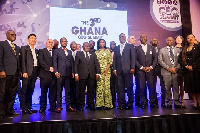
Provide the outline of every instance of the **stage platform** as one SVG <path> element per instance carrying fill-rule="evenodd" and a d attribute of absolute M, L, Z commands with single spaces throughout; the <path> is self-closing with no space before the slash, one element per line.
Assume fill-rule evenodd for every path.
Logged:
<path fill-rule="evenodd" d="M 172 109 L 160 108 L 162 107 L 150 109 L 152 108 L 148 107 L 145 109 L 141 109 L 140 107 L 134 106 L 132 110 L 120 110 L 116 109 L 106 110 L 100 110 L 94 111 L 87 109 L 83 111 L 71 112 L 65 112 L 65 104 L 63 104 L 63 109 L 61 113 L 57 113 L 48 111 L 48 109 L 43 113 L 26 114 L 22 114 L 18 116 L 8 116 L 0 119 L 0 133 L 69 133 L 73 132 L 78 133 L 131 133 L 152 133 L 150 132 L 159 133 L 190 133 L 194 132 L 196 133 L 200 132 L 200 110 L 192 110 L 193 100 L 185 100 L 186 109 L 176 109 L 173 107 Z M 15 104 L 16 112 L 21 112 L 18 104 Z M 39 110 L 39 105 L 33 105 L 33 109 Z"/>

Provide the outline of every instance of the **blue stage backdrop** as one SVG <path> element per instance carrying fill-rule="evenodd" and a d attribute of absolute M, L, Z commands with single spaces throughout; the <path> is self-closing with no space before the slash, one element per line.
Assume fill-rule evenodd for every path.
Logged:
<path fill-rule="evenodd" d="M 6 31 L 11 29 L 15 31 L 17 35 L 17 39 L 15 42 L 17 45 L 22 46 L 27 44 L 27 36 L 31 33 L 35 33 L 37 36 L 37 42 L 36 47 L 40 49 L 45 47 L 45 42 L 50 35 L 51 39 L 58 39 L 64 36 L 68 39 L 69 42 L 74 41 L 82 43 L 84 38 L 78 38 L 74 40 L 74 38 L 70 38 L 71 33 L 77 34 L 76 33 L 75 29 L 64 29 L 58 32 L 63 32 L 62 36 L 52 36 L 54 35 L 49 33 L 50 29 L 49 28 L 51 24 L 50 17 L 50 8 L 53 7 L 67 8 L 88 9 L 113 10 L 118 10 L 127 11 L 127 29 L 118 25 L 114 26 L 114 28 L 110 29 L 105 26 L 106 30 L 101 29 L 101 35 L 100 37 L 104 38 L 104 35 L 109 36 L 111 32 L 108 30 L 118 31 L 126 33 L 126 36 L 130 35 L 134 35 L 138 39 L 141 33 L 145 33 L 148 38 L 148 43 L 152 37 L 158 38 L 160 48 L 166 46 L 165 39 L 170 36 L 174 37 L 179 34 L 182 34 L 181 24 L 180 5 L 179 0 L 172 0 L 172 2 L 164 2 L 161 0 L 133 0 L 122 2 L 105 2 L 101 0 L 36 0 L 0 0 L 0 40 L 6 40 Z M 90 32 L 90 27 L 95 26 L 99 27 L 100 21 L 97 13 L 97 17 L 91 16 L 91 19 L 83 19 L 84 23 L 79 21 L 78 22 L 80 24 L 82 23 L 89 31 L 89 34 L 87 30 L 87 37 L 95 33 L 93 28 Z M 33 99 L 33 104 L 39 104 L 40 94 L 39 78 L 36 83 Z M 57 26 L 61 27 L 67 25 L 72 24 L 77 22 L 65 21 Z M 74 14 L 72 13 L 68 15 L 71 17 L 78 18 L 79 14 Z M 118 34 L 112 41 L 119 42 Z M 116 21 L 123 21 L 121 16 Z M 107 39 L 107 47 L 111 40 Z M 60 18 L 67 17 L 69 16 L 61 15 Z M 91 38 L 96 41 L 100 38 Z M 160 94 L 159 87 L 157 87 L 159 95 Z M 105 22 L 102 18 L 101 24 Z M 107 17 L 107 12 L 103 14 Z M 140 45 L 137 40 L 136 45 Z M 115 25 L 115 21 L 113 21 L 113 25 Z M 16 103 L 20 100 L 16 99 Z M 88 41 L 88 38 L 83 41 Z M 56 30 L 52 31 L 56 33 Z M 157 85 L 159 86 L 159 81 Z M 64 96 L 63 99 L 64 102 Z"/>

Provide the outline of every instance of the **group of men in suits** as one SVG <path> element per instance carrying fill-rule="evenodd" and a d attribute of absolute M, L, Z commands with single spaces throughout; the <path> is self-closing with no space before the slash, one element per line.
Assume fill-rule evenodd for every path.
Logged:
<path fill-rule="evenodd" d="M 62 94 L 63 86 L 65 89 L 65 94 L 66 110 L 69 111 L 84 110 L 85 102 L 85 89 L 87 85 L 87 102 L 88 106 L 91 110 L 95 110 L 95 92 L 96 82 L 100 77 L 100 68 L 94 48 L 94 41 L 86 42 L 83 45 L 83 51 L 77 51 L 75 42 L 70 43 L 71 50 L 67 49 L 68 40 L 64 37 L 60 39 L 61 48 L 54 46 L 57 40 L 48 39 L 46 42 L 46 48 L 38 50 L 35 48 L 36 40 L 36 35 L 31 33 L 28 37 L 28 45 L 20 47 L 13 43 L 16 39 L 16 35 L 14 31 L 11 30 L 6 33 L 7 40 L 0 42 L 0 112 L 0 116 L 4 116 L 6 114 L 19 114 L 14 112 L 13 106 L 19 81 L 19 77 L 22 77 L 22 83 L 21 96 L 20 100 L 21 104 L 22 112 L 31 114 L 35 112 L 32 108 L 32 95 L 35 87 L 35 83 L 38 75 L 40 78 L 41 96 L 39 113 L 45 112 L 47 105 L 47 93 L 49 88 L 50 111 L 60 113 L 62 109 Z M 181 67 L 178 63 L 178 58 L 180 51 L 173 47 L 173 38 L 169 37 L 166 42 L 167 46 L 161 49 L 157 49 L 158 42 L 156 38 L 151 39 L 151 45 L 147 44 L 147 37 L 144 33 L 140 35 L 140 46 L 134 46 L 135 40 L 134 36 L 129 37 L 129 43 L 126 42 L 126 37 L 124 33 L 119 34 L 120 45 L 116 46 L 114 41 L 110 44 L 113 58 L 113 65 L 112 67 L 113 75 L 110 77 L 114 79 L 111 87 L 112 91 L 113 103 L 115 106 L 115 91 L 113 83 L 117 85 L 118 109 L 132 109 L 134 100 L 133 93 L 133 76 L 135 73 L 136 81 L 136 103 L 140 102 L 142 110 L 147 106 L 146 86 L 148 86 L 149 91 L 150 107 L 154 108 L 158 106 L 156 87 L 157 75 L 160 79 L 162 94 L 162 100 L 161 107 L 165 107 L 165 98 L 166 100 L 168 109 L 172 107 L 171 88 L 173 85 L 174 95 L 174 101 L 175 107 L 180 107 L 178 100 L 178 89 L 176 80 L 177 70 Z M 125 95 L 125 88 L 127 88 L 128 101 L 126 104 Z M 73 91 L 75 87 L 77 91 Z"/>

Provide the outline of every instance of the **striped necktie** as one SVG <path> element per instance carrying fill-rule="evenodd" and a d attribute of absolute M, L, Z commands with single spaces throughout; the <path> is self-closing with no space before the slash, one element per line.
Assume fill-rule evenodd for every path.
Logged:
<path fill-rule="evenodd" d="M 17 55 L 14 44 L 15 43 L 11 42 L 12 48 L 15 54 L 15 57 Z"/>

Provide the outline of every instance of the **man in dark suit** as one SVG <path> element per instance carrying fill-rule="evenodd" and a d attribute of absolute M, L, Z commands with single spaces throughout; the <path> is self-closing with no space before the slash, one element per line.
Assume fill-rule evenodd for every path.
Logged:
<path fill-rule="evenodd" d="M 24 46 L 21 47 L 22 65 L 22 71 L 23 75 L 22 84 L 22 91 L 21 95 L 22 111 L 23 113 L 27 113 L 31 114 L 35 112 L 31 107 L 32 105 L 32 95 L 34 91 L 36 79 L 37 79 L 38 71 L 39 62 L 38 61 L 38 51 L 35 47 L 36 41 L 36 35 L 34 34 L 30 34 L 28 37 L 28 45 Z"/>
<path fill-rule="evenodd" d="M 157 62 L 154 72 L 154 76 L 155 80 L 154 82 L 156 85 L 157 80 L 157 76 L 158 76 L 160 80 L 161 92 L 162 92 L 161 97 L 161 107 L 165 107 L 165 87 L 163 77 L 161 74 L 161 67 L 159 63 Z M 153 47 L 154 47 L 156 52 L 156 56 L 158 57 L 160 49 L 160 48 L 157 47 L 158 43 L 157 39 L 156 38 L 152 38 L 150 42 Z M 158 104 L 157 93 L 155 90 L 155 104 Z"/>
<path fill-rule="evenodd" d="M 117 94 L 118 98 L 118 108 L 120 109 L 124 109 L 126 108 L 125 93 L 125 83 L 127 88 L 128 101 L 127 105 L 127 109 L 132 109 L 133 103 L 133 75 L 135 71 L 135 50 L 134 46 L 127 43 L 126 42 L 126 37 L 124 33 L 122 33 L 119 35 L 120 45 L 115 48 L 114 53 L 113 67 L 115 75 L 117 76 L 118 84 L 118 90 Z"/>
<path fill-rule="evenodd" d="M 54 54 L 54 50 L 52 49 L 54 45 L 54 43 L 52 39 L 48 39 L 46 42 L 46 48 L 42 49 L 39 50 L 39 55 L 38 60 L 39 58 L 40 69 L 39 73 L 40 81 L 41 94 L 40 103 L 40 108 L 39 112 L 41 113 L 45 111 L 47 104 L 47 97 L 48 87 L 49 89 L 49 97 L 50 107 L 50 111 L 56 112 L 56 78 L 54 73 L 53 62 L 52 55 Z"/>
<path fill-rule="evenodd" d="M 64 86 L 65 88 L 65 97 L 66 107 L 66 111 L 72 111 L 72 112 L 76 111 L 75 109 L 71 107 L 70 94 L 70 79 L 74 77 L 73 68 L 73 59 L 72 52 L 66 48 L 67 46 L 67 39 L 63 37 L 63 38 L 60 39 L 61 48 L 56 49 L 53 58 L 53 64 L 55 75 L 57 78 L 57 113 L 61 113 L 62 101 L 62 91 Z"/>
<path fill-rule="evenodd" d="M 79 81 L 79 94 L 77 99 L 78 109 L 82 112 L 85 105 L 85 91 L 87 85 L 88 105 L 91 110 L 95 110 L 94 98 L 95 88 L 95 79 L 97 80 L 101 77 L 99 76 L 100 72 L 100 67 L 97 58 L 96 54 L 93 52 L 89 52 L 90 50 L 89 44 L 86 41 L 83 45 L 83 50 L 85 51 L 78 51 L 76 55 L 74 68 L 75 70 L 75 80 L 78 81 Z"/>
<path fill-rule="evenodd" d="M 12 42 L 16 40 L 16 35 L 14 31 L 10 30 L 6 33 L 7 40 L 3 41 L 0 42 L 0 117 L 2 117 L 6 114 L 10 115 L 16 115 L 20 113 L 14 113 L 13 107 L 15 99 L 17 89 L 18 85 L 18 76 L 21 75 L 20 60 L 19 62 L 20 49 L 17 45 Z"/>
<path fill-rule="evenodd" d="M 145 104 L 146 106 L 147 102 L 145 95 L 146 82 L 147 80 L 147 85 L 149 89 L 149 91 L 150 107 L 154 108 L 155 106 L 155 90 L 154 69 L 157 63 L 157 58 L 155 48 L 147 43 L 147 37 L 145 34 L 141 34 L 140 37 L 141 46 L 137 46 L 136 51 L 137 56 L 136 61 L 136 75 L 137 83 L 139 90 L 140 97 L 141 103 L 141 108 L 144 109 L 145 109 Z"/>
<path fill-rule="evenodd" d="M 77 86 L 78 88 L 78 82 L 75 81 L 75 78 L 71 78 L 70 83 L 70 96 L 71 100 L 70 98 L 71 102 L 73 108 L 76 107 L 76 100 L 77 102 L 76 97 L 76 87 L 78 90 Z M 75 41 L 72 41 L 70 44 L 70 46 L 72 54 L 74 60 L 75 62 L 75 57 L 77 52 L 76 48 L 77 50 L 77 45 Z"/>

